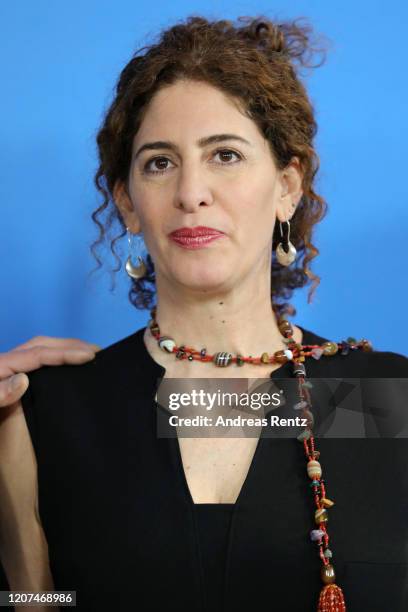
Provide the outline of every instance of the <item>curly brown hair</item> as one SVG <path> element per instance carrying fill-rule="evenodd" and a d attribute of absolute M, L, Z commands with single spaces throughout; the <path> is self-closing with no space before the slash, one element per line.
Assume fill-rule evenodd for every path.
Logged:
<path fill-rule="evenodd" d="M 298 157 L 302 174 L 302 197 L 291 220 L 291 241 L 297 249 L 296 261 L 290 267 L 281 266 L 272 255 L 271 303 L 278 316 L 297 314 L 294 306 L 284 301 L 291 298 L 294 289 L 313 283 L 308 295 L 308 303 L 321 279 L 310 270 L 309 263 L 320 252 L 312 243 L 313 228 L 327 213 L 327 203 L 314 189 L 314 181 L 320 162 L 313 145 L 317 129 L 313 108 L 300 77 L 300 69 L 321 66 L 325 59 L 325 49 L 311 46 L 312 27 L 307 23 L 300 24 L 301 17 L 291 21 L 273 21 L 263 16 L 253 17 L 238 17 L 236 25 L 229 20 L 210 21 L 201 16 L 192 15 L 161 33 L 155 44 L 139 48 L 120 74 L 114 99 L 106 113 L 97 137 L 99 166 L 93 180 L 104 201 L 91 215 L 99 230 L 99 236 L 90 248 L 97 262 L 97 270 L 103 264 L 96 251 L 116 225 L 119 229 L 119 234 L 111 238 L 110 249 L 117 262 L 117 267 L 112 269 L 113 274 L 121 268 L 121 260 L 115 249 L 116 242 L 126 234 L 126 228 L 112 197 L 113 189 L 117 180 L 127 183 L 130 168 L 132 144 L 150 101 L 162 86 L 175 83 L 179 79 L 189 79 L 207 82 L 240 101 L 248 116 L 258 125 L 268 142 L 278 170 L 284 169 L 294 156 Z M 154 264 L 148 254 L 146 276 L 140 280 L 130 279 L 129 299 L 137 309 L 154 308 L 155 282 Z M 272 242 L 273 252 L 280 240 L 279 224 L 275 224 Z M 323 54 L 322 61 L 312 65 L 309 60 L 316 51 Z"/>

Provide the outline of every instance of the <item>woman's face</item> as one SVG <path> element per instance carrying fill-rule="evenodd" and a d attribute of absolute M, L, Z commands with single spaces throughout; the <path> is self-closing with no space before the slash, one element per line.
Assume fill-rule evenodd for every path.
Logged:
<path fill-rule="evenodd" d="M 157 282 L 167 282 L 202 291 L 231 289 L 249 274 L 270 274 L 271 242 L 276 214 L 282 222 L 292 216 L 294 209 L 291 204 L 300 198 L 300 176 L 294 164 L 283 174 L 277 171 L 268 143 L 252 120 L 246 117 L 223 92 L 205 83 L 196 81 L 179 81 L 158 91 L 149 106 L 133 143 L 132 158 L 127 189 L 130 199 L 123 187 L 115 191 L 114 195 L 126 224 L 133 233 L 143 231 L 146 245 L 154 263 Z M 223 231 L 225 235 L 197 249 L 188 249 L 171 239 L 168 234 L 179 228 L 204 226 Z M 230 138 L 205 142 L 208 138 L 228 134 Z"/>

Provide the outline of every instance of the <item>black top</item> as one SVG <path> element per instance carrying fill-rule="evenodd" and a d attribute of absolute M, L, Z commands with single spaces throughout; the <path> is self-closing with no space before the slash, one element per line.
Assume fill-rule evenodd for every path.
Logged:
<path fill-rule="evenodd" d="M 237 502 L 219 508 L 194 506 L 183 470 L 178 440 L 157 437 L 156 389 L 166 370 L 153 360 L 143 342 L 144 328 L 97 353 L 94 360 L 83 365 L 45 366 L 29 374 L 30 385 L 22 401 L 38 464 L 39 510 L 49 548 L 50 561 L 56 590 L 77 590 L 77 610 L 176 610 L 180 612 L 204 612 L 207 598 L 212 612 L 219 609 L 225 612 L 270 609 L 297 612 L 316 612 L 320 588 L 320 561 L 315 543 L 308 536 L 314 527 L 314 508 L 303 445 L 295 439 L 261 437 Z M 317 438 L 328 497 L 336 503 L 329 511 L 328 529 L 337 583 L 342 587 L 350 612 L 401 612 L 407 610 L 408 524 L 408 438 L 379 437 L 375 439 Z M 359 377 L 408 378 L 408 359 L 394 352 L 356 352 L 306 360 L 308 377 Z M 389 408 L 399 401 L 394 387 L 387 387 L 383 380 L 377 391 L 386 388 L 386 396 L 376 393 L 376 401 Z M 304 344 L 320 344 L 326 340 L 302 328 Z M 290 362 L 274 371 L 272 378 L 292 378 Z"/>
<path fill-rule="evenodd" d="M 224 585 L 224 578 L 229 532 L 234 504 L 230 503 L 199 503 L 194 505 L 195 514 L 198 528 L 199 544 L 204 577 L 204 587 L 206 598 L 206 609 L 211 612 L 217 612 L 222 609 L 221 605 Z"/>

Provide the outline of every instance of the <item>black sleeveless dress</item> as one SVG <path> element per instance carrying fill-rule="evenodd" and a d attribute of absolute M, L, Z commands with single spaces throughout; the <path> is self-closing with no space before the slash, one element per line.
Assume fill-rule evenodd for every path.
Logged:
<path fill-rule="evenodd" d="M 99 352 L 93 361 L 79 366 L 43 367 L 29 374 L 30 384 L 22 402 L 38 465 L 39 513 L 48 543 L 50 562 L 56 590 L 76 590 L 78 611 L 123 611 L 236 612 L 268 609 L 292 612 L 316 612 L 320 588 L 320 562 L 316 545 L 310 539 L 314 509 L 303 446 L 295 439 L 260 437 L 250 468 L 235 504 L 194 504 L 186 481 L 177 438 L 159 438 L 156 431 L 157 417 L 156 391 L 165 370 L 153 360 L 143 343 L 144 328 Z M 329 510 L 328 530 L 337 582 L 343 589 L 349 612 L 402 612 L 408 610 L 408 437 L 397 437 L 397 432 L 380 432 L 376 439 L 321 438 L 317 440 L 328 496 L 336 505 Z M 405 400 L 387 379 L 408 378 L 408 359 L 394 352 L 356 352 L 306 360 L 308 378 L 383 378 L 376 392 L 376 403 L 398 411 Z M 292 377 L 290 362 L 274 371 L 272 378 L 281 381 Z M 304 344 L 322 344 L 326 339 L 302 328 Z"/>

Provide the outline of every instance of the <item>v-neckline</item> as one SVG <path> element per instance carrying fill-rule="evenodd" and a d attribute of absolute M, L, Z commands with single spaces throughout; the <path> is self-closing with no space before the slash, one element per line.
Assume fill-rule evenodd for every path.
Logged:
<path fill-rule="evenodd" d="M 265 439 L 264 437 L 265 425 L 261 426 L 261 432 L 248 470 L 235 502 L 227 505 L 231 507 L 234 512 L 240 506 L 249 486 L 249 481 L 253 479 Z M 184 493 L 189 505 L 192 509 L 202 504 L 194 502 L 188 483 L 182 459 L 179 441 L 179 437 L 176 436 L 171 438 L 167 438 L 176 461 L 177 471 L 181 478 Z M 165 368 L 155 361 L 147 349 L 144 340 L 144 334 L 146 327 L 137 330 L 143 346 L 146 363 L 156 375 L 155 386 L 154 384 L 153 394 L 157 393 L 157 389 L 166 372 Z M 270 379 L 274 379 L 282 377 L 286 378 L 291 376 L 291 363 L 290 361 L 283 364 L 271 373 Z M 302 343 L 307 345 L 307 336 L 311 334 L 301 326 L 297 325 L 302 330 Z M 218 506 L 218 502 L 204 504 Z M 158 408 L 154 394 L 152 399 Z"/>
<path fill-rule="evenodd" d="M 264 437 L 263 439 L 264 426 L 262 426 L 260 435 L 258 439 L 254 454 L 251 461 L 248 471 L 242 485 L 237 498 L 235 502 L 226 504 L 215 502 L 214 503 L 206 502 L 203 504 L 194 502 L 187 480 L 183 464 L 178 436 L 169 439 L 173 444 L 173 450 L 176 454 L 177 460 L 177 468 L 182 477 L 184 491 L 188 499 L 190 506 L 194 507 L 203 505 L 210 506 L 226 505 L 230 506 L 234 509 L 238 507 L 240 504 L 248 486 L 248 482 L 252 476 L 255 469 L 259 454 L 260 454 L 261 443 L 263 443 Z"/>

